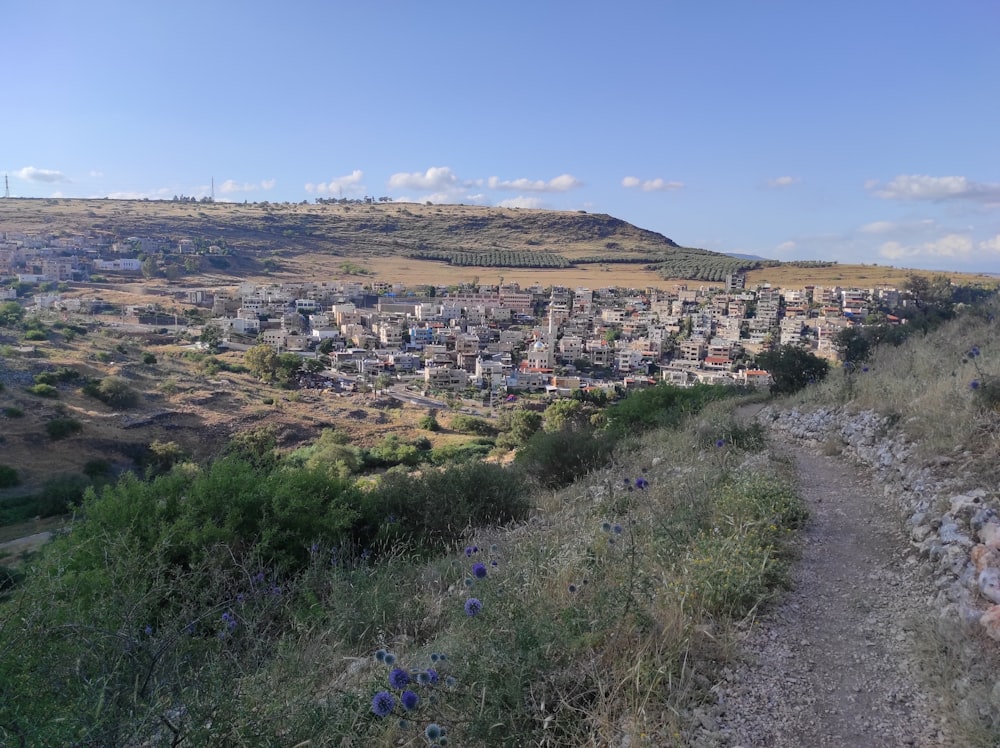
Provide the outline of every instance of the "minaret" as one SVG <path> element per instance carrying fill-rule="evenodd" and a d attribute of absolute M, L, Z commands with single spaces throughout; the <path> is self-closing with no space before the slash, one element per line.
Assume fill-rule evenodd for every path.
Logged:
<path fill-rule="evenodd" d="M 555 340 L 554 321 L 551 300 L 550 302 L 548 317 L 547 355 L 547 368 L 552 369 L 554 368 L 554 350 Z"/>

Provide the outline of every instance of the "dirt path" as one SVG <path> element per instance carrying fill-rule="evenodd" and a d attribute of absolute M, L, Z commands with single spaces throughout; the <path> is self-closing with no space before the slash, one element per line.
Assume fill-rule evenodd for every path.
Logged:
<path fill-rule="evenodd" d="M 919 688 L 912 643 L 919 634 L 920 618 L 933 614 L 927 603 L 931 590 L 899 528 L 899 518 L 880 501 L 881 494 L 865 481 L 859 469 L 842 459 L 817 455 L 795 445 L 786 445 L 798 469 L 800 487 L 812 515 L 803 534 L 801 556 L 794 569 L 792 590 L 752 626 L 745 641 L 746 662 L 730 670 L 720 689 L 721 724 L 725 745 L 747 748 L 800 748 L 804 746 L 840 746 L 849 748 L 952 745 L 932 716 L 931 701 Z"/>

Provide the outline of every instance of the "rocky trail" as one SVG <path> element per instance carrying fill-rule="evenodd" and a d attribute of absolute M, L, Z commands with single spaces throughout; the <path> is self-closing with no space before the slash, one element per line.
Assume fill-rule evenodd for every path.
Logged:
<path fill-rule="evenodd" d="M 801 490 L 811 513 L 801 541 L 801 557 L 795 564 L 791 591 L 751 625 L 744 643 L 742 663 L 725 671 L 725 680 L 718 686 L 714 745 L 771 748 L 814 746 L 876 747 L 954 745 L 934 716 L 933 699 L 921 690 L 914 644 L 921 633 L 921 622 L 932 615 L 933 585 L 902 531 L 901 518 L 856 466 L 839 457 L 827 457 L 790 442 L 786 447 L 797 468 Z"/>

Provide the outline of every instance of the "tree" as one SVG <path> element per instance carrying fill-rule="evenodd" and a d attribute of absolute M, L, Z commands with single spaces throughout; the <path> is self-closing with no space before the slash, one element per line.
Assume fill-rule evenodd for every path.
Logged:
<path fill-rule="evenodd" d="M 854 326 L 843 329 L 836 334 L 834 342 L 839 355 L 842 361 L 858 363 L 866 360 L 871 352 L 871 343 L 866 334 Z"/>
<path fill-rule="evenodd" d="M 24 310 L 18 302 L 11 301 L 0 304 L 0 327 L 13 327 L 19 324 L 23 320 L 24 314 Z"/>
<path fill-rule="evenodd" d="M 789 394 L 799 391 L 809 384 L 821 381 L 828 374 L 829 366 L 827 361 L 797 346 L 785 345 L 758 355 L 756 361 L 758 367 L 765 369 L 770 373 L 772 380 L 770 391 L 776 395 Z"/>
<path fill-rule="evenodd" d="M 588 414 L 585 410 L 581 401 L 573 399 L 561 399 L 551 404 L 542 414 L 542 427 L 544 431 L 550 433 L 565 430 L 576 430 L 587 424 Z"/>
<path fill-rule="evenodd" d="M 224 337 L 224 332 L 222 328 L 218 323 L 210 322 L 203 326 L 199 340 L 207 346 L 212 351 L 217 350 Z"/>
<path fill-rule="evenodd" d="M 383 372 L 376 377 L 375 386 L 376 394 L 380 391 L 384 391 L 388 389 L 392 382 L 392 377 L 388 374 Z"/>
<path fill-rule="evenodd" d="M 279 369 L 278 355 L 272 347 L 266 344 L 259 344 L 248 349 L 244 354 L 244 363 L 253 375 L 262 381 L 271 382 L 275 380 Z"/>
<path fill-rule="evenodd" d="M 143 275 L 146 279 L 149 279 L 157 276 L 159 271 L 157 261 L 154 256 L 150 255 L 143 260 L 140 267 Z"/>

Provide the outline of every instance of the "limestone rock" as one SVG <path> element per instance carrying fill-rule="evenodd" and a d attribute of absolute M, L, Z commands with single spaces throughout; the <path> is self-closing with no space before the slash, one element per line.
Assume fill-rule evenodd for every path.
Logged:
<path fill-rule="evenodd" d="M 970 558 L 975 567 L 977 574 L 989 567 L 995 567 L 1000 568 L 1000 549 L 994 548 L 981 543 L 972 548 Z"/>
<path fill-rule="evenodd" d="M 993 605 L 980 617 L 979 621 L 980 625 L 984 627 L 986 634 L 991 638 L 1000 642 L 1000 605 Z"/>
<path fill-rule="evenodd" d="M 994 603 L 1000 604 L 1000 568 L 993 567 L 989 567 L 980 572 L 978 576 L 978 585 L 981 595 Z"/>
<path fill-rule="evenodd" d="M 988 547 L 1000 550 L 1000 523 L 990 521 L 983 525 L 977 533 L 981 542 Z"/>

